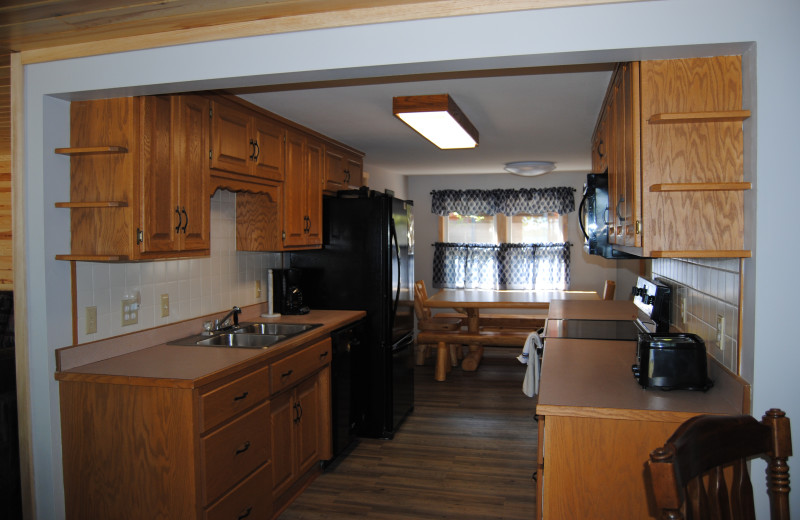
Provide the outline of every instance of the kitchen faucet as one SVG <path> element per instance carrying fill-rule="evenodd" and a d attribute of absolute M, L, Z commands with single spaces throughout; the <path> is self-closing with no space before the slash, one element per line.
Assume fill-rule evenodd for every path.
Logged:
<path fill-rule="evenodd" d="M 223 318 L 215 320 L 214 325 L 214 330 L 218 331 L 229 328 L 233 326 L 238 326 L 238 316 L 241 312 L 241 310 L 238 306 L 234 306 Z M 233 320 L 233 325 L 225 325 L 232 316 Z"/>

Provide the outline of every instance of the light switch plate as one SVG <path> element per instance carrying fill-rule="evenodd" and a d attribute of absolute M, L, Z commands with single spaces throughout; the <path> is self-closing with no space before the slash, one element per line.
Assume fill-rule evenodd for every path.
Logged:
<path fill-rule="evenodd" d="M 133 299 L 126 299 L 122 300 L 122 313 L 121 311 L 122 318 L 121 322 L 122 326 L 126 326 L 133 325 L 138 323 L 138 305 L 137 301 L 134 297 Z"/>
<path fill-rule="evenodd" d="M 85 334 L 93 334 L 97 333 L 97 306 L 90 306 L 85 308 Z"/>
<path fill-rule="evenodd" d="M 169 294 L 161 294 L 161 317 L 168 317 L 170 313 L 169 304 Z"/>

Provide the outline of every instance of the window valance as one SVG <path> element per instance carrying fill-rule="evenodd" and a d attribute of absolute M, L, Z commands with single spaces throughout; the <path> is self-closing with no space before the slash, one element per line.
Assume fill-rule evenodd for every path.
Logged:
<path fill-rule="evenodd" d="M 431 192 L 432 197 L 431 208 L 432 213 L 442 216 L 446 216 L 454 212 L 464 215 L 493 215 L 501 213 L 510 217 L 521 213 L 530 214 L 542 214 L 552 212 L 560 214 L 565 214 L 575 210 L 574 197 L 574 189 L 569 187 L 554 187 L 550 188 L 474 190 L 435 190 Z"/>

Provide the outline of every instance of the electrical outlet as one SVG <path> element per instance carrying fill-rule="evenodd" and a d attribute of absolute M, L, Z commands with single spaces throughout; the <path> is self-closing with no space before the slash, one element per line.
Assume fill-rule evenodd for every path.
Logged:
<path fill-rule="evenodd" d="M 169 294 L 162 294 L 160 298 L 161 298 L 161 302 L 160 306 L 161 310 L 161 317 L 168 317 L 170 313 L 169 302 Z"/>
<path fill-rule="evenodd" d="M 261 298 L 262 291 L 261 288 L 261 280 L 256 280 L 255 283 L 255 293 L 256 293 L 255 297 L 257 298 Z"/>
<path fill-rule="evenodd" d="M 724 328 L 725 324 L 725 317 L 720 314 L 717 317 L 717 322 L 716 341 L 718 348 L 722 349 L 723 347 Z"/>
<path fill-rule="evenodd" d="M 122 320 L 122 326 L 126 326 L 133 325 L 138 323 L 138 304 L 137 299 L 134 298 L 130 299 L 126 299 L 122 300 L 122 310 L 121 314 Z"/>
<path fill-rule="evenodd" d="M 90 306 L 85 308 L 85 334 L 93 334 L 97 333 L 97 306 Z"/>

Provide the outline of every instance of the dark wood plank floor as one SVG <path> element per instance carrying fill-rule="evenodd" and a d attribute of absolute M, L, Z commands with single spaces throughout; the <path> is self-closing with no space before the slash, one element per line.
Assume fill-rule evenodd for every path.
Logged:
<path fill-rule="evenodd" d="M 530 519 L 534 517 L 535 501 L 535 483 L 531 478 L 536 465 L 537 428 L 534 419 L 535 400 L 525 396 L 521 390 L 525 369 L 516 359 L 520 349 L 488 348 L 478 372 L 466 373 L 455 367 L 444 383 L 434 382 L 432 360 L 416 370 L 416 407 L 393 440 L 361 439 L 348 455 L 332 465 L 280 516 L 280 520 L 342 518 L 399 519 Z"/>

